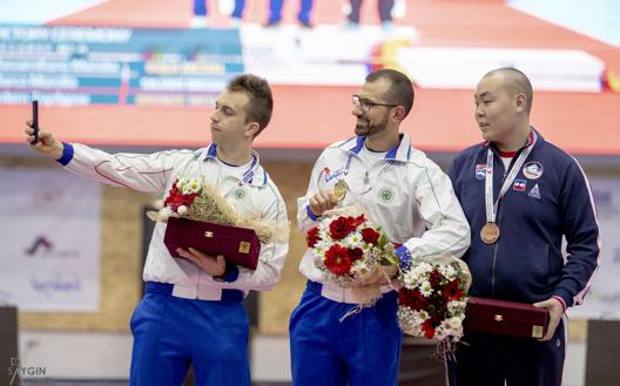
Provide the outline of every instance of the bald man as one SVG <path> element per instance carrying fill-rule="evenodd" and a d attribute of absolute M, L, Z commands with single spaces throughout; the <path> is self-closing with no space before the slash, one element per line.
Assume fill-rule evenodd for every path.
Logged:
<path fill-rule="evenodd" d="M 582 302 L 598 264 L 599 248 L 599 231 L 590 188 L 582 169 L 575 159 L 544 139 L 530 123 L 533 94 L 529 79 L 521 71 L 511 68 L 501 68 L 487 73 L 478 83 L 475 93 L 475 117 L 485 142 L 470 147 L 456 157 L 449 173 L 455 190 L 472 230 L 471 248 L 462 258 L 470 268 L 473 278 L 470 296 L 529 303 L 549 311 L 548 331 L 542 339 L 510 337 L 468 332 L 456 351 L 456 362 L 448 362 L 449 386 L 517 386 L 560 386 L 566 347 L 566 308 Z M 566 238 L 568 256 L 564 258 L 561 251 L 562 237 Z"/>

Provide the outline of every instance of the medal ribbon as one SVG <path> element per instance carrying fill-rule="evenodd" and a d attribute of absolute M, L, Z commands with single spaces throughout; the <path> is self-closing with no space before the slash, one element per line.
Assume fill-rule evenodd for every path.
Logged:
<path fill-rule="evenodd" d="M 512 184 L 517 175 L 523 166 L 533 147 L 536 142 L 537 138 L 536 132 L 532 130 L 532 135 L 530 144 L 522 151 L 510 170 L 509 174 L 504 181 L 499 193 L 497 200 L 493 203 L 493 163 L 494 155 L 490 147 L 487 152 L 487 160 L 485 174 L 485 197 L 486 215 L 487 223 L 495 223 L 499 201 L 506 193 Z"/>

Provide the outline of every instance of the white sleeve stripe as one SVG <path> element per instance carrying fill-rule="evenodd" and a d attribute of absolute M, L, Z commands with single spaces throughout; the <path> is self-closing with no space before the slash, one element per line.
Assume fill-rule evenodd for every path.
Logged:
<path fill-rule="evenodd" d="M 600 235 L 600 231 L 599 232 L 597 238 L 597 244 L 599 251 L 596 261 L 597 265 L 596 267 L 582 291 L 581 291 L 574 297 L 573 301 L 575 305 L 582 304 L 591 286 L 594 275 L 598 270 L 600 265 L 600 252 L 602 247 Z M 585 181 L 586 186 L 588 193 L 595 221 L 598 229 L 600 230 L 600 223 L 599 225 L 598 217 L 590 184 L 586 175 L 584 171 L 578 161 L 573 157 L 573 159 L 577 165 Z"/>

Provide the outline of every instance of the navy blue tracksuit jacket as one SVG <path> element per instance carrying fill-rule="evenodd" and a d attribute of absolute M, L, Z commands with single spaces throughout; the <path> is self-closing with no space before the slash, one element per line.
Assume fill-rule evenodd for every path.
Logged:
<path fill-rule="evenodd" d="M 505 168 L 493 144 L 485 143 L 473 146 L 460 153 L 454 161 L 449 174 L 472 231 L 471 247 L 463 257 L 470 269 L 474 280 L 469 295 L 530 303 L 546 300 L 552 296 L 560 297 L 567 307 L 581 303 L 596 269 L 599 253 L 599 231 L 592 197 L 587 179 L 577 161 L 538 134 L 538 139 L 511 187 L 499 203 L 496 221 L 502 231 L 499 240 L 493 245 L 484 244 L 479 235 L 482 226 L 486 223 L 484 181 L 487 149 L 491 148 L 495 152 L 493 190 L 496 200 L 504 178 Z M 565 262 L 561 252 L 562 236 L 566 238 L 568 255 Z"/>

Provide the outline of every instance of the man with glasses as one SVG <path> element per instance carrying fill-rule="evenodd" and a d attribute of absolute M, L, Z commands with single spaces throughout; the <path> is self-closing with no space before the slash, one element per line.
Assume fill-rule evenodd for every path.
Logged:
<path fill-rule="evenodd" d="M 410 80 L 403 74 L 394 70 L 379 70 L 370 74 L 358 95 L 354 95 L 352 114 L 356 117 L 355 136 L 327 147 L 317 161 L 312 172 L 307 193 L 298 200 L 298 223 L 301 230 L 305 231 L 314 226 L 324 212 L 340 204 L 332 190 L 339 180 L 344 180 L 349 189 L 340 205 L 344 206 L 356 203 L 362 206 L 371 220 L 382 226 L 392 242 L 402 245 L 397 250 L 402 266 L 408 267 L 418 257 L 448 254 L 459 257 L 468 249 L 470 241 L 469 227 L 446 174 L 420 151 L 412 148 L 410 136 L 399 131 L 400 124 L 412 109 L 415 94 Z M 309 281 L 300 303 L 290 317 L 290 328 L 293 382 L 295 386 L 316 385 L 319 374 L 324 386 L 379 386 L 396 385 L 402 333 L 397 322 L 397 294 L 390 285 L 382 286 L 383 295 L 374 306 L 351 312 L 359 302 L 350 289 L 342 288 L 326 279 L 315 266 L 312 251 L 308 248 L 300 265 L 300 271 Z"/>

